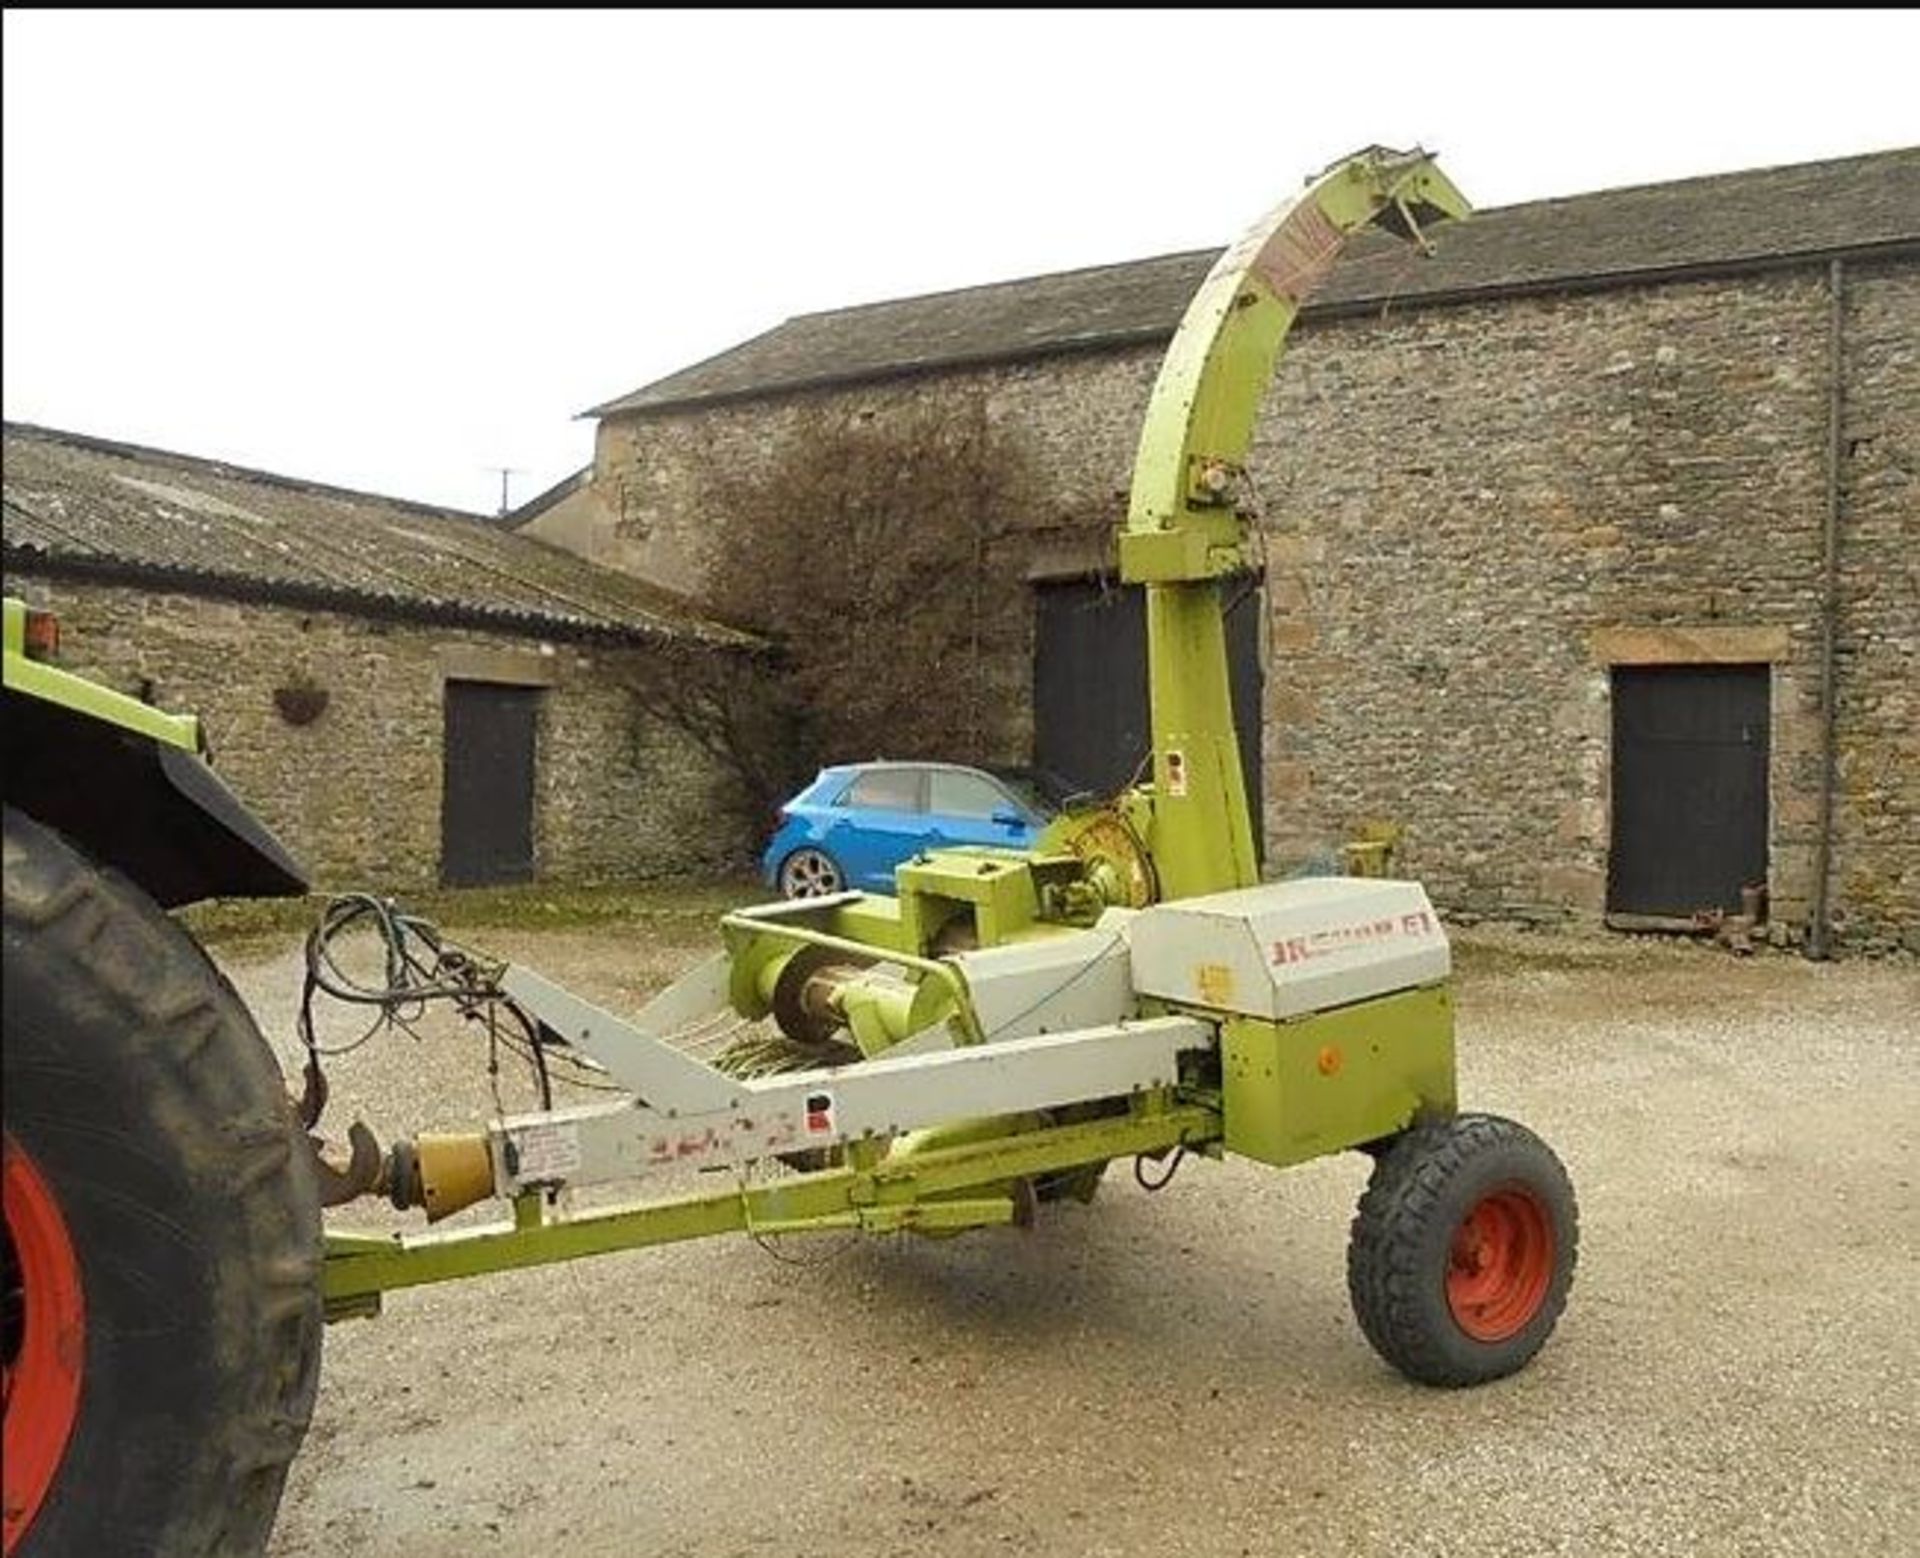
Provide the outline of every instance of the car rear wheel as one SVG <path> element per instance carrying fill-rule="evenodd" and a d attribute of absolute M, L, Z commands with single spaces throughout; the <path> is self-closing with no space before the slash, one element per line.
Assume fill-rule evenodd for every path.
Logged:
<path fill-rule="evenodd" d="M 796 850 L 782 863 L 779 873 L 779 887 L 785 897 L 800 898 L 827 896 L 844 890 L 845 878 L 837 862 L 823 851 L 810 847 Z"/>

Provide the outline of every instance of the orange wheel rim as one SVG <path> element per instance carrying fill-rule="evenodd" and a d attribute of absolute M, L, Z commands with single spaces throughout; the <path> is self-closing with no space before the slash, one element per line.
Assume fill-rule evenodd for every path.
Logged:
<path fill-rule="evenodd" d="M 9 1135 L 4 1142 L 5 1293 L 4 1450 L 4 1553 L 12 1554 L 29 1530 L 59 1468 L 77 1419 L 85 1359 L 84 1299 L 79 1265 L 58 1201 L 28 1154 Z"/>
<path fill-rule="evenodd" d="M 1555 1240 L 1552 1222 L 1543 1203 L 1525 1188 L 1509 1187 L 1491 1193 L 1478 1202 L 1461 1222 L 1451 1242 L 1446 1279 L 1447 1302 L 1455 1321 L 1472 1340 L 1489 1343 L 1504 1341 L 1522 1331 L 1538 1312 L 1550 1286 L 1555 1260 Z"/>

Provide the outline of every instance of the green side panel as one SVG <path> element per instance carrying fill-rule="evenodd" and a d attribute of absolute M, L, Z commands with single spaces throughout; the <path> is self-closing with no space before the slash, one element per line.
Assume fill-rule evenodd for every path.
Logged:
<path fill-rule="evenodd" d="M 1222 1048 L 1224 1143 L 1229 1151 L 1276 1166 L 1293 1164 L 1394 1134 L 1419 1118 L 1448 1115 L 1455 1109 L 1454 1010 L 1451 987 L 1441 983 L 1286 1022 L 1233 1018 L 1224 1026 Z"/>
<path fill-rule="evenodd" d="M 899 899 L 880 895 L 862 894 L 857 898 L 830 910 L 823 927 L 833 934 L 874 947 L 909 952 L 919 950 L 909 942 L 901 915 Z"/>

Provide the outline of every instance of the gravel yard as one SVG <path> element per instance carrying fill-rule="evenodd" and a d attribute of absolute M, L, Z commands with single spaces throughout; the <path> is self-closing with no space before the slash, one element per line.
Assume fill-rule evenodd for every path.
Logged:
<path fill-rule="evenodd" d="M 1460 1059 L 1464 1102 L 1525 1121 L 1557 1148 L 1582 1198 L 1580 1269 L 1559 1331 L 1533 1366 L 1513 1379 L 1463 1394 L 1406 1385 L 1367 1349 L 1347 1308 L 1343 1245 L 1368 1163 L 1354 1154 L 1289 1171 L 1196 1161 L 1151 1197 L 1118 1165 L 1092 1206 L 1045 1207 L 1039 1227 L 952 1240 L 712 1241 L 391 1295 L 383 1318 L 331 1328 L 316 1421 L 291 1479 L 272 1553 L 446 1555 L 999 1554 L 1908 1554 L 1920 1550 L 1920 1206 L 1914 1183 L 1920 1095 L 1920 973 L 1910 964 L 1828 965 L 1637 940 L 1570 940 L 1484 932 L 1461 938 Z M 333 1130 L 359 1110 L 381 1135 L 470 1122 L 491 1109 L 482 1045 L 437 1025 L 424 1043 L 386 1034 L 334 1066 Z M 577 930 L 461 930 L 460 938 L 524 962 L 612 1008 L 629 1008 L 714 943 L 705 917 L 681 913 Z M 289 1060 L 299 960 L 292 935 L 214 949 Z M 395 1224 L 371 1205 L 340 1218 L 348 1226 Z M 501 1078 L 511 1107 L 531 1097 L 515 1073 Z"/>

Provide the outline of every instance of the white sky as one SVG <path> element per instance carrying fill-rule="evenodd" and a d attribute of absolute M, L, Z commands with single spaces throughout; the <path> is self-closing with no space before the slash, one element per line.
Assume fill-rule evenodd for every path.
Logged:
<path fill-rule="evenodd" d="M 518 503 L 589 459 L 592 425 L 575 414 L 808 311 L 1223 243 L 1312 171 L 1364 143 L 1425 144 L 1480 206 L 1920 144 L 1920 20 L 1914 12 L 552 12 L 8 12 L 4 16 L 4 415 L 444 504 L 492 511 L 506 464 Z"/>

